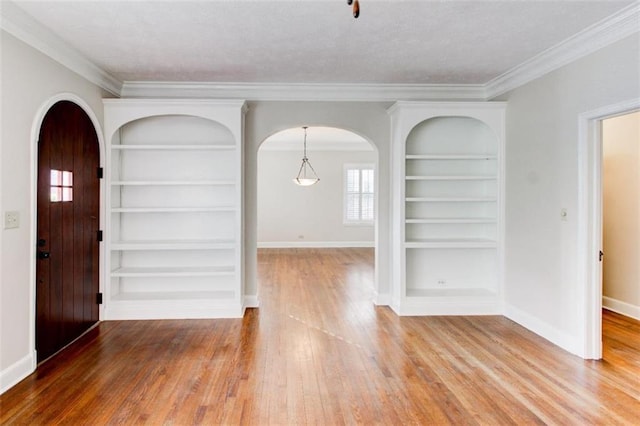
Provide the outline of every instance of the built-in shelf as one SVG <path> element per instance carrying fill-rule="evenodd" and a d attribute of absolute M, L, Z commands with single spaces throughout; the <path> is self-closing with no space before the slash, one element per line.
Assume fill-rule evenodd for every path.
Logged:
<path fill-rule="evenodd" d="M 116 207 L 111 209 L 111 213 L 186 213 L 209 212 L 233 212 L 237 209 L 233 206 L 219 206 L 215 207 L 210 207 Z"/>
<path fill-rule="evenodd" d="M 234 266 L 228 266 L 206 267 L 122 267 L 111 271 L 111 277 L 206 277 L 215 276 L 232 275 L 236 272 Z"/>
<path fill-rule="evenodd" d="M 164 300 L 165 301 L 175 301 L 192 300 L 196 301 L 201 300 L 217 300 L 221 301 L 226 300 L 230 300 L 234 298 L 234 291 L 197 291 L 181 292 L 177 291 L 167 292 L 153 292 L 125 292 L 116 294 L 112 296 L 112 299 L 116 301 L 136 301 L 143 302 Z"/>
<path fill-rule="evenodd" d="M 497 202 L 497 197 L 408 197 L 404 200 L 407 202 L 434 202 L 438 203 L 459 202 L 486 203 L 484 202 Z"/>
<path fill-rule="evenodd" d="M 481 154 L 415 154 L 411 154 L 404 157 L 408 160 L 494 160 L 497 158 L 495 155 Z"/>
<path fill-rule="evenodd" d="M 413 239 L 407 240 L 404 244 L 406 248 L 495 248 L 498 243 L 494 240 L 489 239 L 455 238 L 430 238 L 426 239 Z"/>
<path fill-rule="evenodd" d="M 155 151 L 160 150 L 183 151 L 228 151 L 236 149 L 234 145 L 209 145 L 205 144 L 195 145 L 186 145 L 172 144 L 162 145 L 156 144 L 152 145 L 142 144 L 120 144 L 118 145 L 112 145 L 112 150 L 144 150 Z"/>
<path fill-rule="evenodd" d="M 406 221 L 407 224 L 487 224 L 496 223 L 496 218 L 458 218 L 448 217 L 446 218 L 407 218 Z"/>
<path fill-rule="evenodd" d="M 495 175 L 418 175 L 420 176 L 415 175 L 413 176 L 406 176 L 406 181 L 427 181 L 431 180 L 438 181 L 448 180 L 455 181 L 466 181 L 489 180 L 495 180 L 497 179 Z"/>
<path fill-rule="evenodd" d="M 119 250 L 123 251 L 136 250 L 209 250 L 216 249 L 235 248 L 236 242 L 233 240 L 218 239 L 220 240 L 156 240 L 111 242 L 111 250 Z"/>
<path fill-rule="evenodd" d="M 110 185 L 117 186 L 231 186 L 236 184 L 236 182 L 231 180 L 197 180 L 193 181 L 182 180 L 180 181 L 112 181 Z"/>
<path fill-rule="evenodd" d="M 106 284 L 104 302 L 104 319 L 218 318 L 241 317 L 244 311 L 243 276 L 242 201 L 243 116 L 246 110 L 243 100 L 214 100 L 104 99 L 105 133 L 107 137 L 107 203 L 110 213 L 106 218 L 107 223 Z"/>
<path fill-rule="evenodd" d="M 442 289 L 411 289 L 407 290 L 407 297 L 418 298 L 422 297 L 427 298 L 449 298 L 472 297 L 495 297 L 496 293 L 486 289 L 480 288 L 444 288 Z"/>
<path fill-rule="evenodd" d="M 392 118 L 393 152 L 392 173 L 404 183 L 391 187 L 394 204 L 392 268 L 395 300 L 392 308 L 402 315 L 480 315 L 500 313 L 502 309 L 500 281 L 502 229 L 503 164 L 504 104 L 491 102 L 481 103 L 398 102 L 390 110 Z"/>

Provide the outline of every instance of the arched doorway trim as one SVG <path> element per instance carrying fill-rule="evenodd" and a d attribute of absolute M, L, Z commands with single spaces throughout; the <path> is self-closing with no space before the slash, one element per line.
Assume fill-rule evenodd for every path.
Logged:
<path fill-rule="evenodd" d="M 376 157 L 375 166 L 376 170 L 375 177 L 375 211 L 374 234 L 375 259 L 374 288 L 374 303 L 377 305 L 389 305 L 390 298 L 387 290 L 381 290 L 381 282 L 385 279 L 382 268 L 380 266 L 381 223 L 380 206 L 380 192 L 381 182 L 387 177 L 380 174 L 380 147 L 375 143 L 373 139 L 366 134 L 351 127 L 326 121 L 318 120 L 320 121 L 278 123 L 278 125 L 269 129 L 266 133 L 259 135 L 256 139 L 258 144 L 250 149 L 255 149 L 254 153 L 256 160 L 256 164 L 255 177 L 257 178 L 257 163 L 258 153 L 264 142 L 272 136 L 283 131 L 294 128 L 299 128 L 303 126 L 314 127 L 325 127 L 334 128 L 350 132 L 362 138 L 370 145 L 374 152 Z M 247 256 L 247 261 L 257 264 L 257 253 L 254 248 L 253 252 Z M 251 295 L 252 306 L 258 306 L 258 300 Z M 257 235 L 257 224 L 255 229 L 253 229 L 252 235 Z M 254 202 L 257 207 L 257 191 Z M 253 184 L 257 189 L 257 180 Z"/>
<path fill-rule="evenodd" d="M 104 167 L 105 151 L 105 146 L 102 128 L 97 116 L 91 107 L 80 97 L 72 93 L 60 93 L 53 96 L 41 104 L 34 117 L 30 135 L 30 209 L 29 238 L 31 242 L 30 246 L 29 297 L 30 302 L 29 313 L 29 345 L 32 356 L 32 372 L 37 367 L 37 359 L 35 351 L 36 337 L 36 250 L 37 228 L 37 188 L 38 144 L 41 126 L 46 115 L 52 106 L 61 101 L 70 101 L 79 106 L 87 115 L 90 119 L 96 132 L 99 145 L 100 167 Z M 106 213 L 104 199 L 105 191 L 104 180 L 100 181 L 100 228 L 104 229 Z M 99 258 L 99 288 L 102 293 L 104 286 L 104 250 L 100 249 Z M 103 319 L 103 306 L 99 305 L 99 318 Z"/>

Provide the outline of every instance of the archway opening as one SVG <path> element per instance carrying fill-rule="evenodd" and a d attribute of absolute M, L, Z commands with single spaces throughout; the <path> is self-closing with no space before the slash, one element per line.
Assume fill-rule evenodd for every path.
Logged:
<path fill-rule="evenodd" d="M 278 300 L 283 303 L 296 304 L 295 300 L 290 298 L 292 292 L 306 297 L 335 298 L 332 302 L 339 309 L 352 311 L 361 303 L 372 307 L 376 291 L 376 245 L 378 181 L 378 153 L 374 146 L 364 138 L 348 130 L 330 127 L 311 126 L 307 130 L 307 156 L 320 180 L 312 186 L 299 186 L 294 181 L 299 171 L 304 154 L 304 127 L 290 128 L 272 135 L 263 142 L 258 150 L 257 194 L 258 291 L 262 308 L 269 309 L 269 303 Z M 314 293 L 321 285 L 325 293 Z M 275 292 L 283 297 L 271 298 Z"/>

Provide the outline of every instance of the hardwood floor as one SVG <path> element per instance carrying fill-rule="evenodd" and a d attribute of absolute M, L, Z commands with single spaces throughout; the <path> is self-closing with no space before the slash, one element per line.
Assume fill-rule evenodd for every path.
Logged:
<path fill-rule="evenodd" d="M 372 305 L 373 253 L 371 249 L 268 249 L 259 252 L 260 309 L 249 309 L 244 319 L 165 321 L 129 321 L 103 322 L 82 339 L 40 367 L 38 371 L 0 397 L 0 424 L 245 424 L 258 425 L 293 424 L 577 424 L 640 424 L 640 323 L 612 313 L 604 312 L 605 349 L 603 361 L 585 361 L 569 354 L 503 317 L 397 317 L 389 308 Z"/>

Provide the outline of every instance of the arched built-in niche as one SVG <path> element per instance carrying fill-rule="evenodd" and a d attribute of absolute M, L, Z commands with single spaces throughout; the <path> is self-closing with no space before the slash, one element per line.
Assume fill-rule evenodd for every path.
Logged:
<path fill-rule="evenodd" d="M 238 317 L 244 312 L 242 280 L 242 172 L 240 139 L 241 129 L 231 130 L 232 123 L 219 121 L 215 108 L 204 112 L 192 111 L 155 104 L 141 105 L 112 101 L 105 104 L 105 121 L 114 127 L 107 128 L 107 135 L 112 135 L 109 145 L 109 166 L 108 171 L 110 215 L 108 223 L 109 275 L 105 293 L 107 319 L 199 318 Z M 241 104 L 220 110 L 221 117 L 234 113 L 241 119 Z"/>
<path fill-rule="evenodd" d="M 398 265 L 395 275 L 399 280 L 396 286 L 394 306 L 400 314 L 477 314 L 501 312 L 502 182 L 501 178 L 502 144 L 501 133 L 471 112 L 467 115 L 464 111 L 444 111 L 433 108 L 424 119 L 408 124 L 400 142 L 402 151 L 398 150 L 395 165 L 400 169 L 397 201 L 398 235 L 395 245 Z M 503 111 L 493 110 L 499 114 Z"/>

